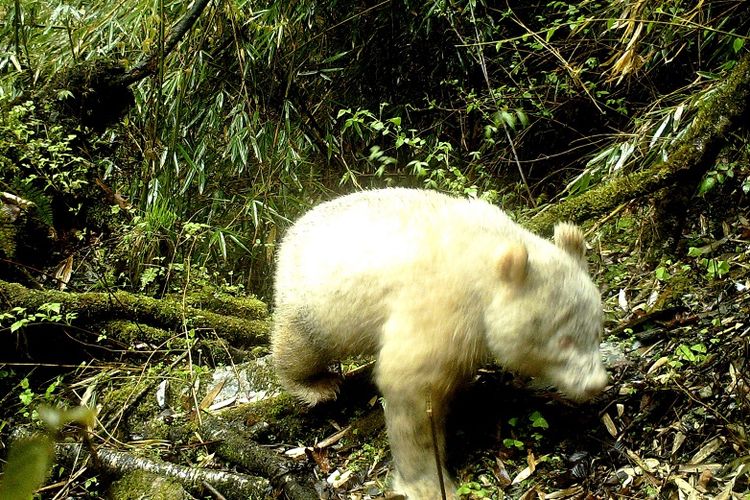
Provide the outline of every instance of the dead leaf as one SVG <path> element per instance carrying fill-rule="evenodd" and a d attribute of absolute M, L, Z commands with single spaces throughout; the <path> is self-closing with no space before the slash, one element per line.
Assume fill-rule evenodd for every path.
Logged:
<path fill-rule="evenodd" d="M 626 312 L 629 310 L 626 294 L 624 289 L 620 289 L 619 293 L 618 294 L 618 304 L 621 309 Z"/>
<path fill-rule="evenodd" d="M 204 410 L 211 405 L 226 383 L 226 379 L 222 379 L 211 389 L 201 401 L 199 405 L 199 410 Z"/>
<path fill-rule="evenodd" d="M 351 470 L 347 470 L 342 473 L 338 468 L 325 480 L 335 488 L 339 488 L 345 485 L 351 478 L 353 474 Z"/>
<path fill-rule="evenodd" d="M 698 483 L 696 487 L 700 490 L 704 492 L 708 491 L 708 486 L 709 482 L 713 479 L 714 475 L 710 468 L 705 468 L 701 473 L 698 479 Z"/>
<path fill-rule="evenodd" d="M 308 447 L 303 446 L 301 447 L 292 448 L 284 452 L 285 455 L 293 459 L 299 459 L 302 457 L 306 457 L 308 452 Z"/>
<path fill-rule="evenodd" d="M 691 458 L 690 463 L 695 464 L 700 464 L 704 462 L 707 458 L 721 447 L 723 443 L 720 437 L 716 437 L 703 446 L 695 455 Z"/>
<path fill-rule="evenodd" d="M 672 445 L 671 454 L 673 455 L 677 452 L 684 442 L 686 438 L 685 434 L 680 431 L 679 431 L 674 435 L 674 440 Z"/>
<path fill-rule="evenodd" d="M 514 477 L 511 483 L 511 485 L 515 485 L 529 478 L 533 472 L 530 467 L 527 466 Z"/>
<path fill-rule="evenodd" d="M 537 460 L 536 460 L 532 450 L 530 448 L 527 453 L 527 463 L 532 473 L 536 470 Z"/>
<path fill-rule="evenodd" d="M 618 431 L 613 421 L 607 412 L 601 418 L 602 421 L 605 427 L 612 437 L 617 437 Z"/>
<path fill-rule="evenodd" d="M 702 496 L 695 488 L 682 478 L 678 477 L 673 477 L 672 480 L 679 489 L 686 497 L 689 500 L 696 500 Z"/>
<path fill-rule="evenodd" d="M 667 363 L 669 361 L 669 357 L 665 356 L 664 356 L 655 361 L 647 371 L 647 374 L 651 374 Z"/>
<path fill-rule="evenodd" d="M 57 268 L 54 276 L 58 283 L 58 288 L 62 291 L 66 289 L 72 275 L 73 259 L 72 253 L 70 256 L 59 264 Z"/>
<path fill-rule="evenodd" d="M 313 448 L 306 448 L 306 453 L 311 457 L 321 470 L 324 473 L 329 473 L 332 467 L 332 466 L 328 457 L 327 450 L 323 449 Z"/>
<path fill-rule="evenodd" d="M 545 495 L 547 500 L 554 499 L 558 499 L 572 497 L 577 497 L 584 493 L 583 487 L 579 486 L 574 487 L 556 491 Z"/>
<path fill-rule="evenodd" d="M 506 468 L 504 464 L 500 458 L 496 458 L 496 462 L 497 468 L 493 471 L 494 475 L 498 482 L 501 489 L 504 489 L 511 484 L 511 480 Z"/>

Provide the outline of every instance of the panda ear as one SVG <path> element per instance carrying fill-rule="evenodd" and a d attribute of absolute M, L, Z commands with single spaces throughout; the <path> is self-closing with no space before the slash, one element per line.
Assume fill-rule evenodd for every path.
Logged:
<path fill-rule="evenodd" d="M 501 279 L 506 282 L 519 286 L 525 281 L 528 271 L 528 252 L 524 244 L 518 243 L 501 248 L 496 261 L 496 268 Z"/>
<path fill-rule="evenodd" d="M 555 244 L 580 262 L 585 263 L 585 243 L 583 233 L 579 227 L 570 223 L 558 223 L 554 229 L 554 235 L 553 239 Z"/>

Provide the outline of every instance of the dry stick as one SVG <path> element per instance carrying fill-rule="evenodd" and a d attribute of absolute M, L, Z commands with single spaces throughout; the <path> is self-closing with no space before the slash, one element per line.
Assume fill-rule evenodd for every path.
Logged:
<path fill-rule="evenodd" d="M 436 427 L 433 416 L 431 396 L 428 396 L 427 405 L 427 413 L 430 424 L 431 434 L 433 443 L 433 447 L 439 482 L 442 500 L 446 500 L 446 495 L 443 475 L 439 449 L 437 441 L 436 431 Z"/>
<path fill-rule="evenodd" d="M 217 500 L 226 500 L 226 497 L 223 495 L 210 484 L 209 483 L 204 481 L 202 484 L 204 488 L 210 492 L 215 498 Z"/>

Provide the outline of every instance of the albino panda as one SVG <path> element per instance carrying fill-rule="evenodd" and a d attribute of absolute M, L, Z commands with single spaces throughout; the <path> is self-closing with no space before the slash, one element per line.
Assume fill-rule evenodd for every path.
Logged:
<path fill-rule="evenodd" d="M 523 229 L 498 208 L 483 201 L 461 199 L 422 189 L 383 189 L 356 193 L 319 205 L 303 216 L 291 227 L 280 245 L 275 283 L 275 321 L 272 338 L 273 357 L 280 380 L 291 393 L 311 405 L 336 398 L 340 377 L 328 369 L 332 362 L 354 355 L 369 354 L 377 356 L 375 374 L 377 386 L 384 396 L 387 430 L 397 473 L 395 490 L 414 500 L 441 498 L 431 426 L 426 409 L 430 402 L 437 431 L 438 457 L 444 462 L 444 420 L 447 404 L 456 389 L 493 356 L 504 368 L 549 381 L 574 400 L 584 400 L 602 391 L 608 379 L 598 351 L 603 311 L 598 291 L 587 273 L 582 232 L 575 226 L 562 223 L 555 228 L 554 244 Z M 454 496 L 455 488 L 444 471 L 448 496 Z"/>

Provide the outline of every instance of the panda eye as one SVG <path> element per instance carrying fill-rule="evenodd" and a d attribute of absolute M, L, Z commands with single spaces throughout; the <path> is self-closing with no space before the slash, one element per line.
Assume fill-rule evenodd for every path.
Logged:
<path fill-rule="evenodd" d="M 572 349 L 574 345 L 574 341 L 571 335 L 562 335 L 558 340 L 558 345 L 560 349 L 564 350 L 568 350 Z"/>

